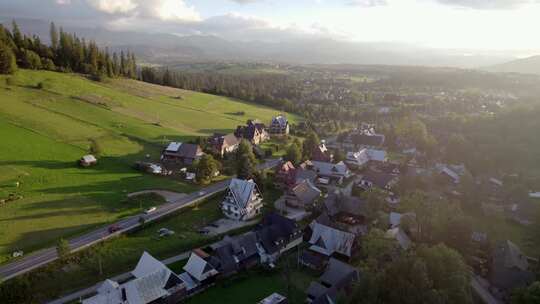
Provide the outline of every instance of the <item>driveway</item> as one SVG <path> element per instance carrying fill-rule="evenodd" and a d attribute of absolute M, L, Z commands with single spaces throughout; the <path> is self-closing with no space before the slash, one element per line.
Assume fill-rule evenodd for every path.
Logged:
<path fill-rule="evenodd" d="M 285 200 L 283 196 L 282 196 L 274 203 L 274 207 L 282 213 L 285 213 L 285 217 L 297 221 L 299 221 L 309 216 L 311 212 L 308 212 L 302 209 L 293 208 L 285 204 Z"/>

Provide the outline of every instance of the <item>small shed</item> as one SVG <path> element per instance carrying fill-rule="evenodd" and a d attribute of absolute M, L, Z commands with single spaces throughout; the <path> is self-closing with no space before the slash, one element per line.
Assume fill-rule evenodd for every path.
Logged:
<path fill-rule="evenodd" d="M 79 161 L 80 165 L 84 167 L 89 167 L 97 164 L 97 160 L 95 156 L 90 154 L 82 157 L 81 158 Z"/>

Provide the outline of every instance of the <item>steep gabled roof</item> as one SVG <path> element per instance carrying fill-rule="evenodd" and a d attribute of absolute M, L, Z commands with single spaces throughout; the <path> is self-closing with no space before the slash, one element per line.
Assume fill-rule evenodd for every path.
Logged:
<path fill-rule="evenodd" d="M 295 186 L 293 187 L 292 191 L 297 198 L 302 202 L 306 204 L 307 204 L 311 203 L 321 195 L 321 191 L 308 180 L 303 180 Z"/>
<path fill-rule="evenodd" d="M 329 256 L 336 252 L 346 256 L 351 257 L 355 238 L 354 234 L 336 229 L 328 226 L 326 226 L 314 221 L 310 225 L 312 233 L 309 243 L 313 245 L 309 248 L 312 250 Z M 318 242 L 323 242 L 325 246 L 324 248 L 317 245 Z"/>
<path fill-rule="evenodd" d="M 507 268 L 515 267 L 519 269 L 524 271 L 528 270 L 529 264 L 527 258 L 515 244 L 509 240 L 507 240 L 498 244 L 497 248 L 495 250 L 495 254 L 496 258 L 495 261 L 499 266 L 503 266 Z"/>
<path fill-rule="evenodd" d="M 233 196 L 236 202 L 240 208 L 245 208 L 248 204 L 250 200 L 251 196 L 254 191 L 257 191 L 255 182 L 252 180 L 245 180 L 233 178 L 229 185 L 229 191 Z"/>
<path fill-rule="evenodd" d="M 272 125 L 277 125 L 282 128 L 285 128 L 287 126 L 288 122 L 288 120 L 283 115 L 279 115 L 274 117 L 273 117 L 272 121 Z"/>
<path fill-rule="evenodd" d="M 388 230 L 385 235 L 385 237 L 391 239 L 395 239 L 401 248 L 405 250 L 409 249 L 412 244 L 412 242 L 405 232 L 401 229 L 401 228 L 397 227 Z"/>
<path fill-rule="evenodd" d="M 195 252 L 192 252 L 186 264 L 183 268 L 189 274 L 198 281 L 202 281 L 218 273 L 217 272 L 210 263 L 209 263 Z"/>
<path fill-rule="evenodd" d="M 320 278 L 320 281 L 335 288 L 340 289 L 345 287 L 353 281 L 357 281 L 359 279 L 358 270 L 349 264 L 345 263 L 333 258 L 330 258 L 328 266 L 326 270 Z"/>
<path fill-rule="evenodd" d="M 140 278 L 159 270 L 167 270 L 170 274 L 170 270 L 161 262 L 156 259 L 145 251 L 141 257 L 136 267 L 132 272 L 133 276 L 137 278 Z"/>

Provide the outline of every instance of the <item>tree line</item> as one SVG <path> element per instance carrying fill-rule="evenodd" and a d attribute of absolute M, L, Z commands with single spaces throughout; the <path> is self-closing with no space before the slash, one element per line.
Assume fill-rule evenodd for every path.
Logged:
<path fill-rule="evenodd" d="M 58 29 L 53 22 L 50 26 L 50 45 L 45 45 L 37 35 L 29 36 L 22 33 L 17 23 L 13 21 L 11 30 L 0 24 L 0 74 L 12 74 L 19 68 L 39 70 L 46 70 L 87 74 L 98 80 L 104 77 L 120 77 L 137 78 L 137 67 L 135 55 L 130 52 L 110 53 L 108 49 L 99 48 L 94 41 L 88 41 L 73 34 L 65 32 L 62 28 Z"/>

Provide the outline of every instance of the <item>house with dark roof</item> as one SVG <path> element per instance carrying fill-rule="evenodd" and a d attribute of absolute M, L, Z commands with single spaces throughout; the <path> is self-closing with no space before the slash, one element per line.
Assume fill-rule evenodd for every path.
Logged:
<path fill-rule="evenodd" d="M 180 163 L 188 165 L 201 158 L 204 154 L 201 147 L 198 145 L 186 143 L 176 142 L 172 142 L 162 151 L 161 161 Z"/>
<path fill-rule="evenodd" d="M 362 133 L 351 134 L 350 137 L 350 141 L 354 146 L 358 147 L 371 148 L 375 148 L 380 147 L 384 144 L 385 140 L 385 136 L 380 134 L 376 134 L 369 132 L 360 132 Z"/>
<path fill-rule="evenodd" d="M 231 133 L 232 134 L 215 134 L 209 139 L 209 143 L 213 150 L 222 156 L 229 153 L 235 152 L 239 145 L 239 140 L 235 135 Z"/>
<path fill-rule="evenodd" d="M 262 123 L 257 120 L 248 120 L 245 126 L 238 126 L 234 134 L 237 138 L 243 138 L 255 145 L 257 145 L 269 139 L 269 135 L 263 123 Z"/>
<path fill-rule="evenodd" d="M 89 298 L 82 300 L 82 304 L 101 304 L 124 303 L 143 304 L 154 303 L 158 304 L 163 303 L 176 303 L 186 296 L 187 292 L 187 283 L 162 263 L 146 252 L 144 252 L 135 268 L 131 273 L 132 277 L 127 281 L 121 284 L 109 279 L 103 282 L 97 290 L 97 294 Z"/>
<path fill-rule="evenodd" d="M 489 279 L 490 283 L 501 291 L 508 292 L 515 288 L 524 287 L 534 281 L 536 275 L 529 269 L 529 260 L 513 242 L 507 240 L 497 244 L 491 255 L 491 265 L 489 273 Z"/>
<path fill-rule="evenodd" d="M 213 249 L 212 257 L 213 255 L 215 263 L 215 268 L 219 271 L 222 276 L 227 276 L 252 267 L 258 264 L 260 258 L 257 244 L 258 242 L 256 233 L 253 230 L 235 237 L 225 236 L 223 240 L 211 246 Z"/>
<path fill-rule="evenodd" d="M 332 227 L 358 235 L 362 235 L 367 233 L 366 219 L 367 215 L 367 203 L 366 201 L 356 197 L 349 196 L 333 192 L 335 193 L 329 193 L 324 202 L 324 210 L 323 214 L 327 215 L 329 219 L 329 224 L 321 223 Z"/>
<path fill-rule="evenodd" d="M 390 191 L 395 184 L 399 181 L 399 177 L 395 175 L 382 172 L 378 172 L 373 170 L 367 170 L 362 177 L 359 185 L 365 189 L 370 189 L 374 187 L 383 190 Z"/>
<path fill-rule="evenodd" d="M 349 294 L 352 290 L 352 284 L 359 281 L 360 275 L 357 269 L 348 264 L 332 258 L 329 262 L 325 271 L 318 281 L 312 282 L 306 291 L 307 296 L 306 303 L 319 304 L 330 304 L 337 303 L 338 297 L 341 294 Z"/>
<path fill-rule="evenodd" d="M 285 203 L 290 206 L 294 208 L 300 208 L 304 209 L 308 207 L 313 205 L 318 198 L 320 198 L 322 192 L 312 182 L 308 180 L 302 180 L 294 186 L 287 191 L 285 195 Z"/>
<path fill-rule="evenodd" d="M 255 229 L 260 245 L 261 262 L 266 263 L 273 263 L 285 252 L 299 245 L 303 239 L 303 234 L 301 229 L 295 221 L 287 218 L 275 213 L 270 213 L 264 217 L 260 224 Z"/>
<path fill-rule="evenodd" d="M 288 135 L 289 133 L 289 123 L 287 119 L 284 115 L 280 115 L 273 117 L 273 118 L 269 127 L 268 132 L 272 135 L 277 136 L 281 136 Z"/>
<path fill-rule="evenodd" d="M 221 204 L 221 210 L 223 211 L 224 215 L 231 219 L 245 221 L 252 219 L 261 213 L 261 210 L 263 206 L 262 196 L 256 184 L 253 180 L 244 180 L 233 178 L 230 183 L 227 192 L 227 194 Z"/>
<path fill-rule="evenodd" d="M 276 168 L 274 181 L 276 185 L 280 188 L 288 189 L 296 183 L 296 169 L 293 164 L 289 161 L 286 161 Z"/>
<path fill-rule="evenodd" d="M 331 162 L 333 158 L 333 156 L 328 150 L 325 144 L 323 143 L 318 146 L 312 151 L 311 158 L 313 161 L 326 162 Z"/>

